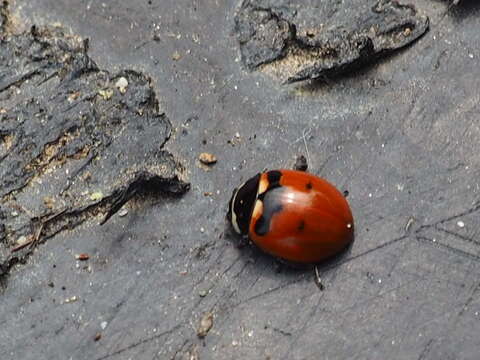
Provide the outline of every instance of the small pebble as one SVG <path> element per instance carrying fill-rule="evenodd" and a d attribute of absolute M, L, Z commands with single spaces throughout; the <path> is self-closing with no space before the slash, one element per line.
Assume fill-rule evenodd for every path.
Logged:
<path fill-rule="evenodd" d="M 466 225 L 465 224 L 464 222 L 460 220 L 460 221 L 457 222 L 457 226 L 461 228 L 462 228 Z"/>
<path fill-rule="evenodd" d="M 175 61 L 177 61 L 181 59 L 181 56 L 179 52 L 177 51 L 175 51 L 172 55 L 172 59 Z"/>
<path fill-rule="evenodd" d="M 129 85 L 128 81 L 125 77 L 121 77 L 116 81 L 115 86 L 122 94 L 126 93 L 128 85 Z"/>
<path fill-rule="evenodd" d="M 86 253 L 80 253 L 82 254 L 78 254 L 74 257 L 78 260 L 81 261 L 85 261 L 89 259 L 89 255 Z"/>
<path fill-rule="evenodd" d="M 55 201 L 52 197 L 46 196 L 43 199 L 44 204 L 47 208 L 52 209 L 54 208 Z"/>
<path fill-rule="evenodd" d="M 205 290 L 200 290 L 199 292 L 199 296 L 202 297 L 203 297 L 207 296 L 208 292 Z"/>
<path fill-rule="evenodd" d="M 100 325 L 100 326 L 102 329 L 102 330 L 106 329 L 106 328 L 108 324 L 108 322 L 106 321 L 102 321 Z"/>
<path fill-rule="evenodd" d="M 101 192 L 95 192 L 90 195 L 90 200 L 95 201 L 101 200 L 103 197 L 103 193 Z"/>
<path fill-rule="evenodd" d="M 209 312 L 207 312 L 202 318 L 200 321 L 200 324 L 197 330 L 197 336 L 200 338 L 204 338 L 208 333 L 212 327 L 213 325 L 213 314 Z"/>
<path fill-rule="evenodd" d="M 106 89 L 104 90 L 102 89 L 98 91 L 99 95 L 106 101 L 112 98 L 113 94 L 113 90 L 111 89 Z"/>
<path fill-rule="evenodd" d="M 124 208 L 123 208 L 118 212 L 118 216 L 121 217 L 123 217 L 127 215 L 128 214 L 128 210 Z"/>
<path fill-rule="evenodd" d="M 72 297 L 65 299 L 65 301 L 63 302 L 68 303 L 72 303 L 77 301 L 78 299 L 78 297 L 76 296 L 72 296 Z"/>
<path fill-rule="evenodd" d="M 95 343 L 96 342 L 100 340 L 102 336 L 101 333 L 96 333 L 94 339 Z"/>
<path fill-rule="evenodd" d="M 19 237 L 16 242 L 18 246 L 19 245 L 22 245 L 26 243 L 27 241 L 27 237 L 22 235 L 22 236 Z"/>
<path fill-rule="evenodd" d="M 201 153 L 199 156 L 199 161 L 204 164 L 207 165 L 212 165 L 216 163 L 217 161 L 217 160 L 216 156 L 210 153 Z"/>

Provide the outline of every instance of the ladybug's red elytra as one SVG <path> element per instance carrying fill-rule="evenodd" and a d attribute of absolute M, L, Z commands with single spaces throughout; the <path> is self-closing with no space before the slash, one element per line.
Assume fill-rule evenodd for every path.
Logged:
<path fill-rule="evenodd" d="M 236 233 L 246 236 L 265 252 L 288 261 L 300 263 L 316 263 L 331 257 L 343 250 L 354 240 L 354 227 L 352 214 L 349 206 L 345 198 L 332 184 L 321 178 L 311 174 L 299 171 L 282 169 L 269 171 L 255 175 L 234 191 L 231 198 L 227 217 Z"/>

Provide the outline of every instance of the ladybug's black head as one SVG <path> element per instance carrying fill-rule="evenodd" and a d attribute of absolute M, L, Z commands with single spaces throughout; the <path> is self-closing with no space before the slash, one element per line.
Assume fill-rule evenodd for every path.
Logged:
<path fill-rule="evenodd" d="M 251 178 L 237 189 L 235 189 L 230 200 L 228 214 L 227 212 L 227 217 L 235 231 L 239 234 L 244 235 L 248 235 L 250 221 L 257 196 L 258 186 L 259 186 L 260 174 L 258 174 Z"/>

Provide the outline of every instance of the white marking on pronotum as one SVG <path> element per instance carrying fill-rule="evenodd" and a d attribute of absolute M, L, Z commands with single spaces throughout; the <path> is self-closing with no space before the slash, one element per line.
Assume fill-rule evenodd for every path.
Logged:
<path fill-rule="evenodd" d="M 266 192 L 268 190 L 269 184 L 268 179 L 264 178 L 266 177 L 261 176 L 259 183 L 258 189 L 257 192 L 257 197 L 262 194 Z"/>
<path fill-rule="evenodd" d="M 262 215 L 263 211 L 263 203 L 262 201 L 257 199 L 255 203 L 252 215 L 252 218 L 258 218 Z"/>
<path fill-rule="evenodd" d="M 236 214 L 234 210 L 235 200 L 236 202 L 236 197 L 238 193 L 238 189 L 237 188 L 233 197 L 231 204 L 230 213 L 231 211 L 231 222 L 234 229 L 236 233 L 241 234 L 237 221 L 237 217 Z M 239 190 L 241 187 L 240 185 Z M 243 187 L 243 184 L 242 185 Z"/>

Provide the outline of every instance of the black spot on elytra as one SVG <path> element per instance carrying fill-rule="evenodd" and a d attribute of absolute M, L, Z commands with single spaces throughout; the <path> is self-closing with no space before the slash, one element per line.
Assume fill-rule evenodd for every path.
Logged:
<path fill-rule="evenodd" d="M 312 183 L 310 182 L 309 181 L 306 185 L 306 189 L 309 190 L 311 190 L 313 187 Z"/>
<path fill-rule="evenodd" d="M 279 187 L 272 189 L 269 188 L 262 196 L 259 196 L 258 201 L 262 201 L 263 205 L 263 212 L 255 224 L 254 229 L 255 233 L 259 236 L 264 236 L 270 231 L 270 227 L 273 216 L 277 213 L 282 211 L 283 207 L 281 203 L 281 194 L 285 189 Z"/>
<path fill-rule="evenodd" d="M 256 234 L 260 236 L 262 236 L 266 234 L 268 232 L 269 228 L 269 224 L 264 217 L 265 216 L 261 216 L 257 221 L 254 229 Z"/>
<path fill-rule="evenodd" d="M 268 189 L 272 189 L 281 186 L 280 184 L 280 180 L 282 175 L 280 171 L 274 170 L 267 172 L 267 177 L 269 184 Z"/>
<path fill-rule="evenodd" d="M 297 228 L 298 231 L 301 232 L 305 229 L 305 223 L 302 219 L 302 222 L 301 220 Z"/>
<path fill-rule="evenodd" d="M 276 207 L 271 208 L 273 207 L 268 208 L 264 207 L 264 210 L 262 215 L 257 221 L 254 230 L 257 235 L 262 236 L 266 235 L 269 231 L 270 229 L 270 225 L 272 218 L 274 214 L 281 211 L 283 207 L 279 204 L 277 204 Z"/>

